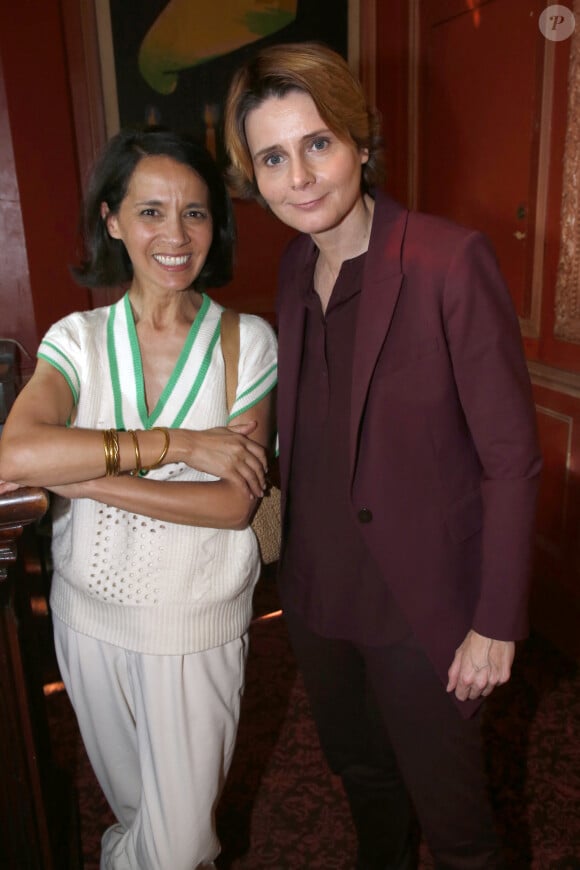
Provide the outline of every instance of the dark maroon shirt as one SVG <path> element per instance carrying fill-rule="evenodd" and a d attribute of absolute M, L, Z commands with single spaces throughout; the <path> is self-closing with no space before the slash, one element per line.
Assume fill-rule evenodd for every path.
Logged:
<path fill-rule="evenodd" d="M 409 630 L 388 589 L 388 578 L 382 578 L 362 538 L 359 521 L 350 501 L 349 438 L 350 402 L 354 340 L 365 258 L 365 254 L 343 263 L 325 313 L 313 286 L 314 256 L 309 281 L 296 303 L 306 307 L 305 332 L 287 502 L 286 546 L 279 574 L 282 606 L 298 613 L 311 629 L 326 637 L 341 638 L 371 645 L 390 643 L 403 638 Z"/>

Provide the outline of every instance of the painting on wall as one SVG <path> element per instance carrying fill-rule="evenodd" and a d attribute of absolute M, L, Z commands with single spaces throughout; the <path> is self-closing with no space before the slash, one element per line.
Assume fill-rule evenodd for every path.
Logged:
<path fill-rule="evenodd" d="M 232 73 L 247 57 L 263 46 L 277 42 L 319 40 L 334 48 L 354 64 L 358 37 L 358 0 L 97 0 L 96 6 L 107 135 L 113 135 L 120 127 L 149 123 L 160 124 L 191 133 L 205 144 L 221 163 L 224 159 L 221 131 L 224 100 Z"/>

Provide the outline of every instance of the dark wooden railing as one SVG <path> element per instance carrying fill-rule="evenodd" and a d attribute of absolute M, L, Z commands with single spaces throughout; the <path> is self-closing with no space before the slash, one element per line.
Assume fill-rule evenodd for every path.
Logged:
<path fill-rule="evenodd" d="M 48 510 L 48 495 L 43 489 L 23 488 L 0 496 L 0 868 L 19 870 L 70 870 L 81 867 L 74 797 L 68 778 L 52 763 L 46 710 L 35 649 L 27 574 L 22 552 L 27 536 L 34 536 L 34 525 Z"/>

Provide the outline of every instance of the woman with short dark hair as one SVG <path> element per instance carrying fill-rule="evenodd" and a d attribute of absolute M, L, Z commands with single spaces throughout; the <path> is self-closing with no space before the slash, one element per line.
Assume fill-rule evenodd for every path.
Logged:
<path fill-rule="evenodd" d="M 198 291 L 208 287 L 220 287 L 232 279 L 235 228 L 232 207 L 219 170 L 210 154 L 192 139 L 161 128 L 125 129 L 112 139 L 93 169 L 84 203 L 83 216 L 83 232 L 87 257 L 80 266 L 73 271 L 78 282 L 89 287 L 112 287 L 130 282 L 133 276 L 133 267 L 123 242 L 111 237 L 102 218 L 102 203 L 106 202 L 110 211 L 116 212 L 125 196 L 130 179 L 139 161 L 145 156 L 165 156 L 185 165 L 194 166 L 207 185 L 213 224 L 213 238 L 206 260 L 194 283 Z"/>
<path fill-rule="evenodd" d="M 253 589 L 261 570 L 257 542 L 249 523 L 265 485 L 266 450 L 270 437 L 270 396 L 276 382 L 276 341 L 270 326 L 255 316 L 241 315 L 238 392 L 228 412 L 220 334 L 221 308 L 203 290 L 230 279 L 234 236 L 231 204 L 218 170 L 204 149 L 184 137 L 163 130 L 121 131 L 107 146 L 93 173 L 85 206 L 86 256 L 74 274 L 87 286 L 128 287 L 116 305 L 71 314 L 52 326 L 39 346 L 37 370 L 15 402 L 0 443 L 0 478 L 13 484 L 45 486 L 59 497 L 54 507 L 51 604 L 58 661 L 93 768 L 118 822 L 103 835 L 101 868 L 189 870 L 213 865 L 219 850 L 214 821 L 215 807 L 232 757 L 242 692 Z"/>

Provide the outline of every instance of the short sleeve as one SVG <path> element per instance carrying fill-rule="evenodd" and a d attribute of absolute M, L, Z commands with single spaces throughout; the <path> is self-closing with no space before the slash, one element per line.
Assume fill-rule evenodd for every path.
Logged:
<path fill-rule="evenodd" d="M 261 401 L 277 385 L 277 343 L 274 331 L 266 321 L 254 315 L 241 314 L 240 319 L 240 351 L 236 399 L 230 414 L 230 420 L 243 413 Z"/>
<path fill-rule="evenodd" d="M 37 353 L 37 357 L 46 361 L 61 373 L 67 382 L 71 391 L 76 406 L 79 400 L 81 384 L 80 374 L 81 370 L 80 334 L 78 318 L 73 314 L 53 324 L 49 329 L 42 340 Z"/>

